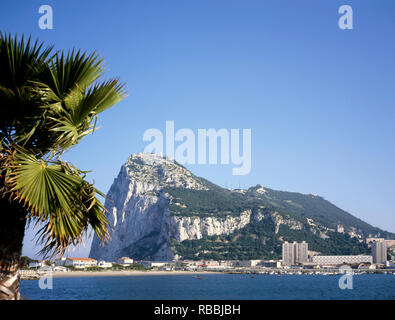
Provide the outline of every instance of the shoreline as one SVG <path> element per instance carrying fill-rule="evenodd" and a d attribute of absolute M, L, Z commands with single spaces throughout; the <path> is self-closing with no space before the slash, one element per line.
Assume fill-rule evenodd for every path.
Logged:
<path fill-rule="evenodd" d="M 50 272 L 53 278 L 66 278 L 89 277 L 108 277 L 131 276 L 144 276 L 183 275 L 199 276 L 211 274 L 245 274 L 253 276 L 262 274 L 266 274 L 275 276 L 288 275 L 299 275 L 303 274 L 314 275 L 338 275 L 338 272 L 324 271 L 318 271 L 306 270 L 293 272 L 275 271 L 262 273 L 258 272 L 222 271 L 214 271 L 210 270 L 206 271 L 198 270 L 200 271 L 187 271 L 183 270 L 175 271 L 153 270 L 142 271 L 140 270 L 123 270 L 115 271 L 111 270 L 95 271 L 67 271 L 69 272 L 54 271 Z M 48 273 L 42 272 L 44 273 L 25 274 L 21 275 L 21 280 L 36 280 L 42 277 L 48 276 Z M 395 275 L 395 269 L 390 270 L 373 270 L 361 272 L 362 273 L 357 272 L 353 275 L 366 274 L 384 274 L 386 273 Z"/>
<path fill-rule="evenodd" d="M 59 272 L 52 272 L 52 276 L 55 278 L 83 277 L 94 277 L 117 276 L 142 276 L 147 275 L 151 276 L 168 275 L 192 275 L 213 274 L 217 274 L 222 272 L 208 271 L 149 271 L 139 271 L 128 270 L 124 271 L 81 271 Z"/>
<path fill-rule="evenodd" d="M 158 276 L 169 275 L 173 276 L 182 275 L 192 275 L 201 276 L 207 274 L 248 274 L 252 276 L 261 274 L 260 273 L 246 272 L 237 272 L 209 271 L 166 271 L 162 270 L 148 271 L 133 270 L 115 271 L 70 271 L 66 272 L 58 271 L 52 271 L 52 278 L 62 278 L 95 277 L 111 277 L 134 276 Z M 301 273 L 295 272 L 278 272 L 274 273 L 264 273 L 266 274 L 279 276 L 288 274 L 293 275 L 307 274 L 320 275 L 338 275 L 338 273 L 329 272 L 325 273 L 315 272 L 305 272 Z M 30 275 L 22 276 L 21 280 L 35 280 L 49 274 L 41 273 L 43 274 Z M 388 272 L 383 272 L 376 272 L 363 272 L 364 275 L 366 273 L 371 274 L 383 274 Z M 395 270 L 390 270 L 392 271 L 387 274 L 391 274 L 395 275 Z M 359 275 L 357 273 L 353 275 Z"/>

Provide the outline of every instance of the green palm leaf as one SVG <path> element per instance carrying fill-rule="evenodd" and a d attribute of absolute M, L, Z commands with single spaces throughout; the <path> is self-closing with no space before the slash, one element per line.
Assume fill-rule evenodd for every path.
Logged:
<path fill-rule="evenodd" d="M 74 48 L 66 57 L 64 53 L 57 53 L 48 63 L 48 67 L 43 78 L 43 83 L 51 89 L 51 97 L 56 99 L 59 101 L 64 101 L 68 94 L 77 87 L 81 90 L 84 91 L 98 79 L 103 72 L 103 59 L 99 59 L 96 53 L 93 53 L 89 55 L 80 51 L 75 52 Z"/>
<path fill-rule="evenodd" d="M 57 52 L 52 55 L 52 47 L 44 48 L 43 44 L 5 34 L 0 34 L 0 197 L 6 197 L 31 219 L 41 226 L 38 232 L 40 241 L 44 244 L 43 252 L 63 253 L 67 247 L 81 243 L 90 226 L 103 242 L 108 238 L 107 221 L 104 207 L 97 198 L 98 191 L 89 182 L 85 181 L 85 173 L 60 159 L 61 155 L 87 135 L 95 131 L 98 114 L 119 102 L 126 96 L 124 85 L 117 80 L 99 81 L 103 73 L 103 61 L 96 53 L 88 54 L 81 51 Z"/>
<path fill-rule="evenodd" d="M 24 200 L 30 209 L 37 215 L 45 215 L 54 210 L 60 207 L 71 213 L 71 203 L 73 202 L 74 194 L 83 179 L 66 172 L 65 166 L 60 164 L 54 165 L 48 165 L 43 161 L 38 160 L 32 155 L 18 152 L 14 155 L 15 165 L 13 174 L 15 182 L 14 191 L 17 191 L 20 198 Z"/>
<path fill-rule="evenodd" d="M 67 164 L 59 161 L 50 164 L 38 159 L 24 150 L 12 154 L 12 169 L 8 181 L 13 185 L 12 192 L 13 197 L 24 203 L 31 213 L 31 217 L 36 218 L 37 222 L 46 222 L 45 227 L 40 230 L 41 240 L 45 242 L 44 252 L 53 249 L 57 252 L 62 251 L 72 244 L 80 242 L 84 233 L 88 230 L 89 224 L 103 241 L 109 235 L 106 228 L 107 222 L 103 206 L 96 198 L 96 190 L 81 177 L 82 172 Z"/>
<path fill-rule="evenodd" d="M 79 123 L 89 115 L 93 114 L 97 115 L 120 101 L 125 98 L 126 95 L 124 89 L 124 85 L 119 83 L 120 82 L 116 79 L 110 81 L 104 82 L 100 84 L 97 84 L 88 89 L 83 98 L 80 104 L 74 108 L 74 119 L 75 123 Z"/>

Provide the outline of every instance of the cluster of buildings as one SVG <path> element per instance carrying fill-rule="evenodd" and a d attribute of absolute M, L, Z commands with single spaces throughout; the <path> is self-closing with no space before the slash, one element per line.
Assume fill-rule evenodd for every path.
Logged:
<path fill-rule="evenodd" d="M 118 264 L 124 267 L 129 267 L 134 263 L 133 259 L 126 257 L 119 258 L 115 263 L 104 261 L 98 261 L 94 259 L 90 258 L 84 258 L 62 257 L 64 258 L 56 259 L 52 264 L 45 260 L 40 260 L 33 262 L 29 264 L 29 268 L 34 268 L 36 269 L 48 267 L 52 267 L 52 271 L 64 271 L 68 270 L 67 267 L 72 267 L 78 269 L 83 269 L 92 267 L 96 267 L 104 269 L 112 268 L 114 264 Z"/>
<path fill-rule="evenodd" d="M 344 265 L 349 265 L 372 269 L 384 267 L 395 268 L 395 261 L 388 261 L 387 253 L 392 251 L 395 255 L 395 240 L 388 240 L 381 238 L 367 238 L 366 242 L 371 248 L 371 255 L 344 255 L 324 256 L 309 250 L 308 245 L 305 241 L 301 242 L 284 242 L 282 246 L 282 260 L 260 260 L 258 259 L 237 261 L 239 260 L 225 261 L 202 260 L 198 261 L 193 260 L 171 261 L 135 261 L 131 258 L 127 257 L 118 258 L 115 262 L 98 261 L 91 258 L 74 258 L 70 257 L 57 259 L 52 264 L 47 261 L 39 260 L 30 264 L 29 267 L 38 269 L 51 267 L 53 271 L 66 271 L 71 267 L 78 269 L 83 269 L 93 267 L 105 269 L 121 266 L 128 267 L 138 264 L 148 269 L 155 268 L 162 270 L 201 270 L 224 271 L 232 269 L 270 268 L 274 269 L 299 267 L 308 268 L 334 267 Z"/>
<path fill-rule="evenodd" d="M 287 267 L 299 265 L 304 266 L 337 266 L 346 264 L 349 265 L 371 265 L 392 267 L 392 262 L 387 260 L 388 244 L 395 245 L 395 240 L 386 240 L 382 238 L 368 238 L 370 242 L 366 242 L 371 246 L 371 255 L 345 255 L 327 256 L 315 255 L 309 256 L 308 244 L 305 242 L 299 243 L 295 242 L 291 243 L 285 242 L 282 246 L 282 266 Z"/>

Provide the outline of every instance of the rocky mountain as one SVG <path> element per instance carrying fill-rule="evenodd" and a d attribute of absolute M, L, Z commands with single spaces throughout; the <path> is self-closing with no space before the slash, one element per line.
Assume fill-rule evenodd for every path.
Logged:
<path fill-rule="evenodd" d="M 108 193 L 105 206 L 108 211 L 111 240 L 103 246 L 96 236 L 93 241 L 90 253 L 91 258 L 112 261 L 121 256 L 128 256 L 137 259 L 165 260 L 180 259 L 235 259 L 278 258 L 281 254 L 281 244 L 285 241 L 308 241 L 310 250 L 326 254 L 356 254 L 369 252 L 362 239 L 369 236 L 377 236 L 391 238 L 395 235 L 372 226 L 344 211 L 319 196 L 272 190 L 259 185 L 245 190 L 228 190 L 194 175 L 180 164 L 158 155 L 150 154 L 137 154 L 131 156 L 123 166 Z"/>

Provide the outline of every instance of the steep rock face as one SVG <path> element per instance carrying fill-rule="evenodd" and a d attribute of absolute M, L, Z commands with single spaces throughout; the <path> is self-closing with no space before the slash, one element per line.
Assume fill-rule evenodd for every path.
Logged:
<path fill-rule="evenodd" d="M 275 233 L 277 234 L 279 231 L 281 225 L 285 225 L 289 227 L 293 230 L 300 230 L 303 228 L 303 224 L 301 222 L 294 219 L 288 218 L 290 217 L 285 218 L 277 213 L 278 212 L 274 212 L 272 215 L 272 221 L 274 222 L 275 228 Z"/>
<path fill-rule="evenodd" d="M 245 190 L 228 190 L 196 176 L 182 166 L 162 156 L 151 154 L 137 154 L 131 156 L 121 169 L 107 195 L 105 206 L 108 211 L 111 240 L 103 246 L 95 235 L 92 244 L 90 257 L 100 260 L 115 261 L 118 257 L 127 256 L 135 259 L 168 260 L 181 258 L 196 259 L 238 259 L 277 258 L 281 256 L 281 245 L 284 241 L 309 240 L 309 249 L 327 254 L 342 254 L 346 253 L 365 254 L 368 249 L 363 240 L 366 236 L 374 235 L 391 238 L 395 235 L 371 226 L 337 207 L 319 196 L 272 190 L 259 185 Z M 344 226 L 344 234 L 335 231 L 338 225 Z"/>
<path fill-rule="evenodd" d="M 205 236 L 229 234 L 238 229 L 242 228 L 250 222 L 253 215 L 251 210 L 246 210 L 237 215 L 221 217 L 177 216 L 167 208 L 172 198 L 164 191 L 164 187 L 173 187 L 197 190 L 208 190 L 207 186 L 200 180 L 183 167 L 161 156 L 150 154 L 137 154 L 130 157 L 122 167 L 118 176 L 109 190 L 105 206 L 109 213 L 108 218 L 110 226 L 110 232 L 111 240 L 103 246 L 96 236 L 93 241 L 90 253 L 90 257 L 101 260 L 113 261 L 122 256 L 129 256 L 137 258 L 149 258 L 155 260 L 171 260 L 176 256 L 171 248 L 171 238 L 179 241 L 199 239 Z M 260 220 L 259 215 L 255 219 Z"/>
<path fill-rule="evenodd" d="M 224 234 L 229 234 L 238 229 L 240 229 L 250 223 L 251 217 L 251 210 L 246 210 L 236 217 L 229 216 L 223 219 L 212 217 L 206 217 L 202 218 L 198 217 L 182 217 L 172 216 L 169 220 L 169 227 L 168 229 L 172 237 L 179 241 L 199 239 L 205 236 L 219 235 Z"/>

